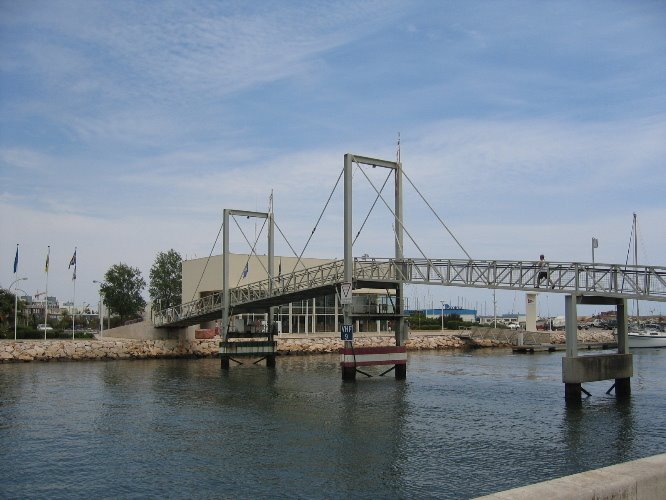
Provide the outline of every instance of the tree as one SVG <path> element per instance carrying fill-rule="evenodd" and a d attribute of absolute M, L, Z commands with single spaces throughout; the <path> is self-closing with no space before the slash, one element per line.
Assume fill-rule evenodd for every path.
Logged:
<path fill-rule="evenodd" d="M 5 330 L 5 334 L 11 332 L 13 336 L 14 317 L 16 313 L 18 319 L 20 319 L 24 312 L 25 308 L 25 304 L 20 298 L 15 302 L 16 298 L 15 294 L 3 288 L 0 288 L 0 338 L 2 338 L 1 330 Z M 18 310 L 15 312 L 15 304 Z"/>
<path fill-rule="evenodd" d="M 10 317 L 13 321 L 14 313 L 14 302 L 15 298 L 13 294 L 9 291 L 3 288 L 4 289 L 0 289 L 0 324 L 4 324 L 9 325 Z"/>
<path fill-rule="evenodd" d="M 66 328 L 71 328 L 72 324 L 72 321 L 70 313 L 66 310 L 65 309 L 62 313 L 59 323 L 59 328 L 63 330 L 68 329 Z"/>
<path fill-rule="evenodd" d="M 122 322 L 141 313 L 145 307 L 146 303 L 141 294 L 146 285 L 145 281 L 142 277 L 139 269 L 121 263 L 112 266 L 106 273 L 104 277 L 104 282 L 100 287 L 104 303 L 112 313 L 118 314 Z"/>
<path fill-rule="evenodd" d="M 150 279 L 149 294 L 152 301 L 160 304 L 160 308 L 171 307 L 181 304 L 182 272 L 182 258 L 179 253 L 172 249 L 168 251 L 158 253 L 154 263 L 150 270 Z"/>

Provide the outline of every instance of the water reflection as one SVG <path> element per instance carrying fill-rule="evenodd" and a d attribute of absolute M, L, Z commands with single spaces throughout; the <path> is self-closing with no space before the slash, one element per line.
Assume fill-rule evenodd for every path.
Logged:
<path fill-rule="evenodd" d="M 592 399 L 584 400 L 578 405 L 567 404 L 565 413 L 564 422 L 567 468 L 571 470 L 584 470 L 601 467 L 609 461 L 617 463 L 629 460 L 636 456 L 635 437 L 635 414 L 632 399 L 617 399 L 612 396 L 605 396 Z"/>
<path fill-rule="evenodd" d="M 0 481 L 0 496 L 68 497 L 115 496 L 274 497 L 281 492 L 284 497 L 465 498 L 666 451 L 666 431 L 654 425 L 666 409 L 662 378 L 666 365 L 664 355 L 636 354 L 632 397 L 626 402 L 604 394 L 609 382 L 590 387 L 593 396 L 575 407 L 565 405 L 560 355 L 515 356 L 506 351 L 409 353 L 407 381 L 397 381 L 391 376 L 358 379 L 357 383 L 342 383 L 336 355 L 279 357 L 274 371 L 260 365 L 233 366 L 228 372 L 220 369 L 219 359 L 129 361 L 0 365 L 0 447 L 7 462 L 22 464 L 21 468 L 6 468 Z"/>

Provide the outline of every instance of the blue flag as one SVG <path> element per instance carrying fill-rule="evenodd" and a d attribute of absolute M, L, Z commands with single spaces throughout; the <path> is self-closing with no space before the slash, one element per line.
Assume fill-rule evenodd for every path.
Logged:
<path fill-rule="evenodd" d="M 241 278 L 245 278 L 247 275 L 249 271 L 249 263 L 246 263 L 246 264 L 241 274 Z"/>
<path fill-rule="evenodd" d="M 13 270 L 14 274 L 16 274 L 18 268 L 19 254 L 19 246 L 17 243 L 17 247 L 14 261 L 14 265 Z"/>

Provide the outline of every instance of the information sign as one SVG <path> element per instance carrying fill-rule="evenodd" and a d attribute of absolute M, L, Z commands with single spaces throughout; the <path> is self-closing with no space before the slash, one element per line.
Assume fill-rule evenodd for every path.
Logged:
<path fill-rule="evenodd" d="M 349 324 L 344 324 L 342 325 L 341 326 L 341 339 L 344 341 L 353 341 L 353 325 Z"/>
<path fill-rule="evenodd" d="M 340 303 L 343 305 L 347 305 L 352 304 L 352 282 L 343 282 L 341 284 Z"/>

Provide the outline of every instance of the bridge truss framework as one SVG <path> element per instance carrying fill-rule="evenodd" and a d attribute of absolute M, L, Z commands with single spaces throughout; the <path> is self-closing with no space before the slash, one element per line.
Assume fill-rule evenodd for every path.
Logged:
<path fill-rule="evenodd" d="M 273 270 L 273 213 L 224 209 L 223 290 L 188 303 L 155 312 L 153 322 L 157 328 L 184 327 L 222 317 L 222 337 L 226 344 L 230 310 L 241 312 L 271 311 L 273 307 L 297 300 L 338 292 L 342 283 L 352 283 L 353 288 L 391 288 L 395 290 L 395 311 L 387 316 L 394 317 L 396 346 L 403 349 L 408 336 L 404 319 L 404 283 L 528 291 L 539 292 L 538 274 L 541 270 L 536 261 L 428 259 L 404 258 L 403 253 L 402 163 L 345 154 L 344 162 L 344 259 L 275 277 Z M 666 267 L 585 263 L 550 262 L 547 269 L 548 277 L 544 284 L 550 292 L 567 294 L 565 300 L 567 343 L 567 355 L 563 360 L 563 379 L 568 399 L 580 399 L 580 384 L 584 381 L 616 379 L 616 394 L 625 395 L 630 393 L 629 378 L 632 374 L 632 355 L 628 353 L 626 303 L 630 299 L 666 302 Z M 358 259 L 352 256 L 352 167 L 354 163 L 392 169 L 395 180 L 394 230 L 395 234 L 395 257 Z M 269 222 L 267 279 L 233 289 L 229 288 L 229 215 L 266 218 Z M 578 303 L 612 304 L 618 308 L 618 354 L 613 357 L 606 355 L 597 360 L 578 358 L 576 350 L 576 307 Z M 344 325 L 351 325 L 353 314 L 352 303 L 342 307 Z M 357 369 L 342 365 L 342 379 L 354 379 Z M 395 364 L 396 379 L 405 379 L 406 364 Z M 591 365 L 608 367 L 589 374 Z M 353 349 L 352 343 L 345 340 L 345 350 Z"/>

